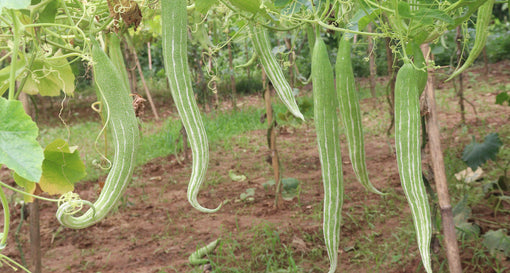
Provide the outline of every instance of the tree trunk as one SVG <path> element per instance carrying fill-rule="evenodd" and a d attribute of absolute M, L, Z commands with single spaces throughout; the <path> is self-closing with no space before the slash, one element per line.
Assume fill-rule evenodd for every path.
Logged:
<path fill-rule="evenodd" d="M 264 95 L 266 110 L 266 116 L 268 125 L 267 134 L 268 139 L 269 143 L 271 163 L 273 168 L 274 179 L 276 187 L 275 196 L 275 201 L 274 208 L 280 208 L 281 192 L 280 190 L 281 186 L 281 179 L 279 159 L 278 152 L 276 146 L 276 131 L 275 133 L 276 122 L 273 117 L 273 112 L 271 100 L 271 93 L 269 85 L 267 79 L 266 74 L 264 69 L 262 69 L 262 78 L 264 89 Z"/>
<path fill-rule="evenodd" d="M 429 69 L 427 83 L 425 90 L 426 101 L 428 108 L 428 114 L 426 117 L 427 130 L 429 140 L 430 156 L 432 163 L 434 176 L 441 214 L 446 251 L 450 273 L 461 273 L 462 270 L 453 217 L 448 190 L 443 157 L 440 139 L 440 134 L 437 117 L 435 97 L 433 69 Z M 422 47 L 423 54 L 429 53 L 429 45 L 425 43 Z M 426 60 L 430 59 L 426 55 Z"/>
<path fill-rule="evenodd" d="M 370 83 L 370 89 L 371 95 L 374 99 L 376 96 L 376 77 L 377 72 L 375 60 L 375 55 L 373 38 L 370 35 L 368 38 L 368 46 L 367 53 L 369 57 L 369 67 L 370 75 L 369 79 Z M 368 32 L 372 32 L 373 27 L 371 22 L 369 25 L 368 23 Z"/>

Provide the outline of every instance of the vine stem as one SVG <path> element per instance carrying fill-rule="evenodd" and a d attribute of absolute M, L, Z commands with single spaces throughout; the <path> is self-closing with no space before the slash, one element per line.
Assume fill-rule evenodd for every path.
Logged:
<path fill-rule="evenodd" d="M 9 10 L 12 18 L 13 28 L 13 46 L 11 52 L 12 52 L 11 61 L 10 65 L 11 65 L 10 69 L 9 86 L 8 99 L 11 100 L 15 99 L 15 95 L 16 91 L 15 89 L 16 85 L 16 66 L 18 54 L 20 38 L 20 24 L 19 20 L 16 16 L 16 12 L 13 10 Z"/>
<path fill-rule="evenodd" d="M 10 214 L 8 201 L 2 187 L 0 187 L 0 201 L 1 201 L 4 212 L 4 228 L 3 233 L 0 240 L 0 250 L 4 248 L 5 248 L 7 241 L 10 223 Z"/>
<path fill-rule="evenodd" d="M 433 168 L 433 171 L 441 214 L 446 251 L 450 273 L 461 273 L 462 269 L 453 219 L 452 207 L 450 202 L 445 171 L 444 162 L 440 140 L 440 133 L 437 118 L 434 87 L 433 69 L 429 67 L 427 83 L 424 91 L 428 108 L 428 114 L 426 117 L 427 130 L 429 139 L 430 154 Z M 430 52 L 430 48 L 427 43 L 422 46 L 422 51 L 426 56 L 426 61 L 429 61 L 428 53 Z"/>

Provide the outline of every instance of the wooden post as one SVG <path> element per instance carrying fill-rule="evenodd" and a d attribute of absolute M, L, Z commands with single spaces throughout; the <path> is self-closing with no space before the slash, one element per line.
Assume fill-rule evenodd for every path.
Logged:
<path fill-rule="evenodd" d="M 273 117 L 273 111 L 271 101 L 271 93 L 269 85 L 266 74 L 264 69 L 262 69 L 262 78 L 264 89 L 264 95 L 266 111 L 266 116 L 268 125 L 267 134 L 269 143 L 271 161 L 273 169 L 274 179 L 276 185 L 275 198 L 275 202 L 274 207 L 278 209 L 280 204 L 279 202 L 281 195 L 280 187 L 281 189 L 280 169 L 278 152 L 276 146 L 276 135 L 275 128 L 276 123 Z"/>
<path fill-rule="evenodd" d="M 455 229 L 453 218 L 452 208 L 448 191 L 447 182 L 441 145 L 440 140 L 440 133 L 437 119 L 437 115 L 435 97 L 433 70 L 429 68 L 427 83 L 424 91 L 428 108 L 428 114 L 426 117 L 426 122 L 429 141 L 430 154 L 440 209 L 442 219 L 443 231 L 448 262 L 450 273 L 461 273 L 462 270 Z M 424 56 L 428 54 L 430 48 L 428 44 L 423 44 L 422 49 Z M 426 56 L 427 62 L 430 58 Z"/>
<path fill-rule="evenodd" d="M 144 87 L 145 92 L 147 96 L 150 106 L 151 104 L 151 109 L 154 115 L 156 120 L 159 120 L 159 116 L 157 112 L 157 110 L 153 102 L 151 94 L 146 83 L 140 63 L 136 52 L 133 47 L 132 52 L 134 59 L 137 68 Z"/>
<path fill-rule="evenodd" d="M 41 251 L 40 242 L 40 237 L 39 210 L 39 201 L 35 198 L 33 202 L 30 204 L 29 227 L 30 239 L 31 257 L 33 268 L 33 273 L 42 273 Z"/>

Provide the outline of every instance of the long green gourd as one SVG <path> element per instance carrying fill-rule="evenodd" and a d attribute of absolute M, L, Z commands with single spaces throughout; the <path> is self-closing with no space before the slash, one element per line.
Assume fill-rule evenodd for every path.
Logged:
<path fill-rule="evenodd" d="M 188 199 L 192 206 L 202 212 L 216 212 L 221 206 L 221 205 L 214 209 L 209 209 L 200 205 L 197 199 L 199 189 L 203 182 L 208 167 L 209 155 L 208 140 L 199 110 L 195 100 L 192 86 L 191 77 L 188 64 L 187 47 L 187 19 L 186 0 L 161 0 L 161 17 L 163 42 L 164 62 L 166 74 L 168 78 L 172 96 L 186 131 L 189 139 L 193 157 L 192 172 L 187 192 Z"/>
<path fill-rule="evenodd" d="M 344 35 L 340 40 L 335 68 L 336 74 L 336 84 L 340 111 L 344 126 L 349 148 L 349 154 L 355 174 L 362 185 L 368 190 L 378 194 L 382 194 L 370 182 L 366 165 L 365 154 L 364 139 L 360 107 L 355 87 L 355 81 L 351 59 L 351 40 Z"/>
<path fill-rule="evenodd" d="M 102 104 L 102 109 L 105 116 L 106 124 L 110 130 L 113 140 L 113 145 L 115 154 L 112 161 L 112 165 L 100 195 L 94 204 L 82 215 L 77 217 L 73 216 L 71 212 L 75 212 L 77 207 L 89 202 L 81 200 L 76 201 L 70 200 L 64 201 L 59 207 L 56 214 L 58 221 L 63 225 L 72 228 L 78 229 L 85 228 L 94 224 L 104 218 L 107 214 L 116 204 L 121 197 L 130 182 L 136 161 L 136 157 L 139 141 L 139 134 L 138 123 L 133 108 L 130 93 L 123 82 L 116 67 L 101 48 L 96 41 L 93 41 L 92 56 L 94 63 L 93 69 L 94 77 L 97 88 L 97 93 Z"/>
<path fill-rule="evenodd" d="M 339 138 L 339 132 L 338 119 L 336 110 L 338 105 L 336 96 L 334 80 L 334 74 L 332 66 L 329 60 L 327 49 L 325 44 L 321 38 L 317 37 L 314 44 L 311 63 L 312 71 L 313 92 L 314 106 L 314 119 L 321 165 L 322 177 L 324 188 L 324 208 L 323 231 L 327 250 L 330 262 L 330 273 L 335 272 L 338 261 L 338 250 L 340 234 L 341 215 L 341 211 L 343 203 L 343 183 L 342 162 Z"/>
<path fill-rule="evenodd" d="M 477 14 L 477 20 L 475 28 L 476 34 L 474 43 L 473 47 L 470 52 L 468 57 L 462 66 L 453 73 L 446 81 L 448 81 L 457 76 L 468 68 L 476 59 L 483 50 L 485 46 L 488 35 L 488 31 L 487 28 L 491 20 L 493 7 L 495 0 L 488 0 L 479 7 Z"/>
<path fill-rule="evenodd" d="M 298 107 L 291 87 L 284 75 L 282 70 L 272 52 L 268 35 L 266 29 L 260 26 L 252 25 L 250 28 L 252 36 L 252 42 L 261 62 L 279 97 L 290 112 L 295 116 L 303 120 L 304 118 Z"/>
<path fill-rule="evenodd" d="M 121 48 L 121 41 L 117 34 L 112 32 L 109 36 L 109 45 L 108 50 L 109 56 L 113 64 L 116 66 L 120 76 L 122 80 L 126 85 L 126 89 L 130 91 L 129 80 L 124 60 Z"/>
<path fill-rule="evenodd" d="M 416 79 L 418 76 L 416 70 L 411 63 L 406 63 L 398 70 L 395 86 L 395 136 L 397 163 L 402 186 L 411 209 L 413 220 L 417 235 L 417 240 L 424 267 L 428 273 L 432 273 L 430 257 L 430 244 L 432 233 L 432 228 L 430 210 L 426 190 L 422 178 L 420 137 L 421 121 L 420 112 L 418 83 Z"/>

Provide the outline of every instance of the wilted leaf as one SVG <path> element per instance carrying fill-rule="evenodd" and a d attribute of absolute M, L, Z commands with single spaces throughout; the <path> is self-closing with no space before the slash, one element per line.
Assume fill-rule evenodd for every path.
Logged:
<path fill-rule="evenodd" d="M 485 137 L 484 143 L 477 143 L 474 137 L 471 143 L 465 148 L 463 152 L 462 159 L 472 169 L 476 169 L 490 159 L 495 160 L 497 154 L 502 144 L 501 140 L 499 138 L 497 133 L 491 133 Z"/>
<path fill-rule="evenodd" d="M 233 172 L 233 170 L 229 170 L 229 176 L 232 180 L 237 182 L 241 182 L 245 180 L 246 180 L 246 176 L 244 175 L 238 175 Z"/>
<path fill-rule="evenodd" d="M 487 233 L 483 235 L 483 240 L 482 244 L 488 249 L 491 254 L 495 254 L 496 251 L 501 251 L 506 255 L 504 256 L 510 257 L 510 237 L 506 233 L 506 229 L 500 229 L 496 231 L 491 230 L 487 232 Z"/>
<path fill-rule="evenodd" d="M 42 148 L 36 140 L 39 132 L 37 126 L 25 112 L 20 101 L 7 100 L 0 97 L 0 164 L 5 164 L 8 168 L 13 170 L 20 176 L 31 181 L 39 181 L 42 171 L 43 152 Z"/>

